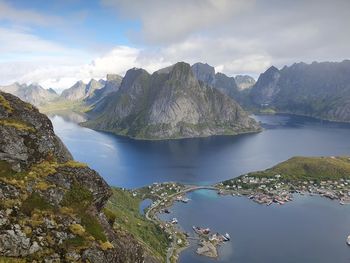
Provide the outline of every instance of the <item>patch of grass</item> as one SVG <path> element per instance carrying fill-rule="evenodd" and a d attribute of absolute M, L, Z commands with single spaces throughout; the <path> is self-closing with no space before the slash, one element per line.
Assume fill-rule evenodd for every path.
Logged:
<path fill-rule="evenodd" d="M 110 224 L 112 227 L 117 218 L 115 214 L 109 209 L 108 208 L 104 208 L 103 211 L 107 219 L 109 224 Z"/>
<path fill-rule="evenodd" d="M 129 191 L 124 191 L 114 187 L 112 196 L 108 202 L 105 211 L 107 211 L 106 215 L 109 220 L 115 217 L 115 227 L 125 230 L 129 232 L 152 252 L 151 253 L 160 258 L 165 259 L 167 249 L 169 245 L 169 242 L 165 233 L 159 226 L 154 223 L 149 221 L 139 213 L 139 207 L 141 200 L 139 197 L 133 197 Z M 110 216 L 112 212 L 114 216 Z"/>
<path fill-rule="evenodd" d="M 71 207 L 74 209 L 79 210 L 85 210 L 91 203 L 93 199 L 92 193 L 89 190 L 82 186 L 76 183 L 75 182 L 72 186 L 65 194 L 62 201 L 62 206 Z"/>
<path fill-rule="evenodd" d="M 74 234 L 79 236 L 83 236 L 85 235 L 85 231 L 84 227 L 79 224 L 74 224 L 70 225 L 70 231 Z"/>
<path fill-rule="evenodd" d="M 9 178 L 13 178 L 16 173 L 16 172 L 12 170 L 10 164 L 5 161 L 0 161 L 0 177 Z"/>
<path fill-rule="evenodd" d="M 12 127 L 18 130 L 22 131 L 35 132 L 35 128 L 28 124 L 24 122 L 18 120 L 10 119 L 0 119 L 0 125 L 6 126 L 8 127 Z"/>
<path fill-rule="evenodd" d="M 81 225 L 86 229 L 84 230 L 96 239 L 96 240 L 100 240 L 104 242 L 108 240 L 107 239 L 104 233 L 104 230 L 98 220 L 93 216 L 87 213 L 86 210 L 91 204 L 93 199 L 92 193 L 87 189 L 79 184 L 75 183 L 65 194 L 61 203 L 61 205 L 67 207 L 71 207 L 74 211 L 81 219 Z"/>
<path fill-rule="evenodd" d="M 312 180 L 316 181 L 325 180 L 329 180 L 350 179 L 350 157 L 294 157 L 273 167 L 264 171 L 256 172 L 248 174 L 251 176 L 262 177 L 269 177 L 277 175 L 275 174 L 280 174 L 282 179 L 289 181 Z"/>
<path fill-rule="evenodd" d="M 85 168 L 89 166 L 85 163 L 78 162 L 76 161 L 72 161 L 72 160 L 67 162 L 61 165 L 64 166 L 72 168 Z"/>
<path fill-rule="evenodd" d="M 48 202 L 37 193 L 33 192 L 26 200 L 24 200 L 21 207 L 21 211 L 27 215 L 30 216 L 35 209 L 42 210 L 51 210 L 54 208 Z"/>
<path fill-rule="evenodd" d="M 58 164 L 56 162 L 44 161 L 40 163 L 37 163 L 31 166 L 28 173 L 28 176 L 32 178 L 44 178 L 57 172 L 56 169 L 58 166 Z"/>
<path fill-rule="evenodd" d="M 76 236 L 76 237 L 65 240 L 63 244 L 64 246 L 64 247 L 68 248 L 73 247 L 75 248 L 80 247 L 84 247 L 86 246 L 88 242 L 82 237 L 80 236 Z"/>
<path fill-rule="evenodd" d="M 0 104 L 7 112 L 12 113 L 13 111 L 13 109 L 10 104 L 8 100 L 6 100 L 6 98 L 4 96 L 0 95 Z"/>
<path fill-rule="evenodd" d="M 47 183 L 43 181 L 39 181 L 35 186 L 36 189 L 38 190 L 45 191 L 51 187 L 54 187 L 52 186 Z"/>
<path fill-rule="evenodd" d="M 85 228 L 86 232 L 87 232 L 91 235 L 97 240 L 99 240 L 105 242 L 107 241 L 107 239 L 104 233 L 104 230 L 101 225 L 96 218 L 91 215 L 87 213 L 84 213 L 80 215 L 81 217 L 81 223 Z"/>
<path fill-rule="evenodd" d="M 16 258 L 6 257 L 0 257 L 0 263 L 23 263 L 28 262 L 24 259 Z"/>
<path fill-rule="evenodd" d="M 104 251 L 111 249 L 115 248 L 114 247 L 112 243 L 111 245 L 111 243 L 107 241 L 107 242 L 100 243 L 100 248 Z"/>

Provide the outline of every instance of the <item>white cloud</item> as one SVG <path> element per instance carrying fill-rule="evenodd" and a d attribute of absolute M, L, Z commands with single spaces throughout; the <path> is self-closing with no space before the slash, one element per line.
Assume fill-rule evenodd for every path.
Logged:
<path fill-rule="evenodd" d="M 150 49 L 159 48 L 154 54 L 162 53 L 164 58 L 174 62 L 179 60 L 208 62 L 231 74 L 245 72 L 255 74 L 264 70 L 271 64 L 281 67 L 286 64 L 302 61 L 306 62 L 331 60 L 338 61 L 349 58 L 350 50 L 350 37 L 348 33 L 350 26 L 350 0 L 249 0 L 244 1 L 236 0 L 183 0 L 175 1 L 153 0 L 136 1 L 118 0 L 101 0 L 103 4 L 116 10 L 117 15 L 140 21 L 140 30 L 132 32 L 133 39 L 139 43 L 146 44 Z M 151 50 L 148 54 L 153 54 Z"/>
<path fill-rule="evenodd" d="M 118 14 L 130 19 L 139 19 L 141 24 L 140 32 L 133 32 L 134 38 L 142 47 L 117 46 L 102 54 L 93 50 L 75 49 L 39 37 L 25 27 L 0 28 L 0 85 L 16 81 L 31 83 L 37 82 L 48 88 L 64 89 L 69 87 L 79 80 L 88 81 L 92 78 L 103 78 L 108 73 L 116 73 L 122 75 L 131 67 L 141 67 L 151 72 L 180 61 L 194 63 L 199 61 L 209 63 L 218 70 L 231 76 L 237 74 L 250 74 L 255 77 L 272 65 L 279 67 L 301 61 L 306 62 L 332 60 L 338 61 L 350 57 L 343 57 L 350 54 L 350 34 L 346 34 L 350 26 L 350 17 L 348 13 L 350 1 L 346 0 L 287 0 L 283 1 L 277 0 L 183 0 L 175 1 L 153 0 L 144 1 L 102 0 L 108 7 L 116 7 Z M 7 14 L 0 10 L 0 18 L 31 24 L 40 24 L 45 17 L 31 10 L 12 10 L 5 4 Z M 27 17 L 20 21 L 20 16 L 27 13 Z M 5 3 L 0 0 L 0 9 Z"/>
<path fill-rule="evenodd" d="M 202 31 L 208 29 L 215 29 L 215 27 L 220 26 L 224 23 L 229 21 L 235 15 L 251 6 L 256 0 L 183 0 L 175 1 L 153 0 L 127 1 L 129 0 L 102 0 L 102 4 L 115 9 L 119 16 L 132 19 L 137 19 L 141 20 L 141 34 L 137 36 L 140 40 L 144 40 L 149 43 L 169 43 L 185 39 L 189 35 L 195 32 Z"/>

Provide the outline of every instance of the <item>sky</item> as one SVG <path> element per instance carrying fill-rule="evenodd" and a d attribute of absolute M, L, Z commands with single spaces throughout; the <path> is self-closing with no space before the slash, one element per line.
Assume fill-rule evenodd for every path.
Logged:
<path fill-rule="evenodd" d="M 113 73 L 123 75 L 131 67 L 141 67 L 151 72 L 183 60 L 189 63 L 203 62 L 214 66 L 216 70 L 231 76 L 239 74 L 247 74 L 256 78 L 269 67 L 273 65 L 279 68 L 301 61 L 308 63 L 315 61 L 340 61 L 350 58 L 350 0 L 156 0 L 0 0 L 0 86 L 15 82 L 26 83 L 37 83 L 46 88 L 53 88 L 59 91 L 69 87 L 79 80 L 87 82 L 92 78 L 99 79 Z"/>

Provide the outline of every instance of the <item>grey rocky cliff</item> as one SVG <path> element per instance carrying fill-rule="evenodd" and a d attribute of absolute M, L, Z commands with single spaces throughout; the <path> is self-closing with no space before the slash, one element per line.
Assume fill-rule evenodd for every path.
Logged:
<path fill-rule="evenodd" d="M 214 67 L 210 66 L 210 65 L 198 62 L 192 65 L 191 68 L 195 77 L 199 80 L 202 81 L 207 84 L 213 86 L 215 85 L 215 71 Z"/>
<path fill-rule="evenodd" d="M 20 171 L 29 168 L 32 164 L 43 161 L 49 154 L 55 155 L 59 162 L 65 162 L 72 159 L 71 155 L 58 137 L 54 134 L 51 121 L 44 115 L 39 112 L 35 107 L 22 101 L 18 98 L 7 93 L 0 93 L 3 99 L 9 103 L 11 110 L 0 110 L 0 120 L 4 120 L 21 123 L 24 125 L 28 126 L 28 129 L 17 129 L 12 126 L 0 126 L 0 159 L 8 161 L 16 171 Z M 31 132 L 32 128 L 36 132 Z"/>
<path fill-rule="evenodd" d="M 272 66 L 262 74 L 260 75 L 258 80 L 252 89 L 251 93 L 252 99 L 254 102 L 261 105 L 266 104 L 270 104 L 274 98 L 275 96 L 279 91 L 278 82 L 281 75 L 279 70 L 276 67 Z"/>
<path fill-rule="evenodd" d="M 25 259 L 29 262 L 73 262 L 77 261 L 88 262 L 145 262 L 144 256 L 145 252 L 140 244 L 131 235 L 126 232 L 121 233 L 111 227 L 102 209 L 112 193 L 111 189 L 99 174 L 85 165 L 74 161 L 70 153 L 54 133 L 50 120 L 31 105 L 22 101 L 11 94 L 0 92 L 0 257 Z"/>
<path fill-rule="evenodd" d="M 242 90 L 248 89 L 252 87 L 256 82 L 254 78 L 248 75 L 236 75 L 235 78 L 236 83 L 239 89 Z"/>
<path fill-rule="evenodd" d="M 132 69 L 127 72 L 117 93 L 100 104 L 90 113 L 91 120 L 83 124 L 90 127 L 136 138 L 149 139 L 163 139 L 208 136 L 212 135 L 237 134 L 247 132 L 254 132 L 259 130 L 259 125 L 245 113 L 237 103 L 229 97 L 196 78 L 189 64 L 179 62 L 171 67 L 156 72 L 151 75 L 143 69 Z"/>

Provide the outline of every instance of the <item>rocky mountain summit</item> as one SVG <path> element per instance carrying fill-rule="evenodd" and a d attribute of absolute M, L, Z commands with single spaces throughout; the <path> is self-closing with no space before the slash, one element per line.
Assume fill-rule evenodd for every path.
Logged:
<path fill-rule="evenodd" d="M 215 72 L 215 68 L 207 64 L 201 63 L 199 62 L 192 65 L 191 68 L 194 75 L 197 79 L 227 95 L 236 101 L 241 105 L 245 105 L 247 96 L 247 89 L 251 87 L 255 81 L 252 77 L 248 76 L 242 76 L 230 77 L 220 72 Z"/>
<path fill-rule="evenodd" d="M 95 91 L 104 87 L 104 82 L 103 80 L 97 81 L 95 79 L 91 79 L 89 83 L 87 84 L 86 84 L 82 81 L 80 81 L 76 82 L 73 86 L 63 91 L 60 97 L 62 99 L 73 101 L 83 100 L 87 98 L 92 95 Z"/>
<path fill-rule="evenodd" d="M 145 252 L 140 244 L 127 232 L 114 229 L 105 214 L 103 208 L 112 193 L 111 189 L 99 175 L 84 164 L 75 162 L 66 148 L 54 133 L 52 125 L 49 119 L 30 104 L 24 102 L 14 96 L 7 93 L 0 92 L 0 260 L 7 262 L 12 259 L 21 259 L 26 262 L 144 262 Z"/>
<path fill-rule="evenodd" d="M 20 84 L 16 82 L 16 83 L 10 85 L 4 86 L 0 86 L 0 91 L 10 93 L 16 96 L 25 101 L 37 106 L 39 106 L 43 104 L 54 100 L 58 98 L 58 94 L 52 89 L 45 89 L 39 85 L 37 84 L 32 84 L 28 85 L 24 84 Z"/>
<path fill-rule="evenodd" d="M 91 119 L 82 125 L 100 130 L 104 130 L 135 138 L 150 139 L 161 139 L 193 137 L 216 135 L 230 135 L 248 132 L 255 132 L 259 130 L 259 125 L 245 113 L 239 105 L 232 99 L 206 83 L 197 79 L 190 65 L 182 61 L 172 66 L 151 74 L 144 70 L 135 68 L 128 71 L 123 79 L 121 86 L 116 93 L 100 103 L 89 113 Z"/>
<path fill-rule="evenodd" d="M 252 87 L 256 82 L 254 78 L 248 75 L 236 75 L 235 77 L 235 81 L 239 89 L 242 90 L 248 89 Z"/>

